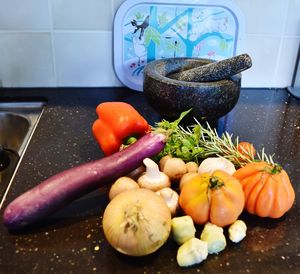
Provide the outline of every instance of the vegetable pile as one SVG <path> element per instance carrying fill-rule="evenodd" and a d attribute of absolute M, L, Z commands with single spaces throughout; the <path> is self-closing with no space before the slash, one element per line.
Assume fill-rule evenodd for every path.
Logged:
<path fill-rule="evenodd" d="M 76 167 L 53 176 L 11 202 L 4 211 L 3 220 L 8 229 L 19 229 L 41 219 L 77 198 L 106 184 L 112 183 L 108 195 L 110 201 L 103 214 L 103 230 L 106 238 L 112 247 L 122 253 L 132 256 L 142 256 L 150 254 L 161 248 L 171 234 L 178 246 L 177 257 L 178 265 L 184 267 L 200 263 L 207 258 L 209 254 L 217 254 L 224 250 L 229 240 L 238 244 L 246 235 L 247 226 L 244 221 L 239 219 L 243 211 L 262 217 L 279 218 L 292 208 L 295 198 L 295 193 L 287 173 L 278 163 L 274 163 L 273 157 L 265 154 L 263 149 L 259 154 L 251 143 L 239 141 L 226 132 L 219 136 L 216 130 L 211 128 L 208 123 L 204 128 L 195 118 L 195 124 L 184 128 L 179 124 L 189 111 L 182 113 L 178 119 L 173 122 L 162 120 L 151 128 L 144 118 L 129 104 L 118 102 L 107 102 L 99 105 L 96 110 L 99 117 L 93 125 L 92 130 L 96 140 L 106 156 L 102 159 Z M 224 230 L 228 230 L 228 239 L 224 235 Z"/>
<path fill-rule="evenodd" d="M 239 142 L 237 137 L 234 141 L 231 134 L 225 132 L 221 137 L 208 124 L 205 128 L 197 120 L 195 125 L 183 128 L 179 123 L 188 112 L 184 112 L 177 121 L 171 122 L 164 120 L 159 122 L 152 128 L 152 132 L 167 135 L 167 143 L 160 153 L 152 159 L 146 158 L 143 162 L 144 171 L 135 178 L 138 186 L 152 191 L 163 198 L 172 216 L 171 227 L 171 235 L 179 247 L 177 253 L 177 261 L 179 266 L 185 267 L 200 263 L 207 258 L 209 254 L 217 254 L 224 250 L 228 242 L 223 231 L 228 230 L 228 239 L 234 243 L 238 243 L 246 237 L 247 226 L 244 221 L 238 219 L 244 210 L 262 217 L 279 218 L 292 207 L 295 197 L 294 191 L 287 174 L 279 165 L 274 163 L 272 157 L 265 154 L 264 150 L 259 154 L 250 142 Z M 157 216 L 153 216 L 153 222 L 149 220 L 149 226 L 154 226 Z M 103 222 L 106 223 L 106 218 L 113 219 L 111 215 L 105 215 Z M 135 188 L 130 194 L 134 193 L 138 196 L 138 192 Z M 202 232 L 196 230 L 196 226 L 202 228 Z M 125 190 L 122 197 L 130 193 Z M 149 234 L 144 236 L 147 243 Z M 156 212 L 164 211 L 164 206 Z M 122 232 L 114 237 L 122 237 Z M 110 242 L 111 234 L 106 236 Z M 196 233 L 200 233 L 200 237 L 196 238 Z M 116 182 L 111 186 L 114 190 Z M 136 246 L 137 251 L 142 247 Z M 139 243 L 143 247 L 144 241 Z M 139 251 L 138 256 L 142 255 Z"/>
<path fill-rule="evenodd" d="M 217 254 L 225 249 L 227 241 L 223 231 L 228 229 L 228 239 L 234 243 L 240 242 L 246 235 L 247 226 L 244 221 L 238 219 L 244 210 L 262 217 L 279 218 L 291 208 L 295 199 L 295 193 L 287 174 L 280 165 L 274 163 L 272 157 L 265 154 L 264 150 L 259 154 L 250 142 L 239 142 L 237 137 L 234 141 L 231 134 L 225 132 L 221 137 L 208 124 L 205 128 L 197 120 L 195 125 L 184 128 L 180 126 L 180 122 L 188 112 L 184 112 L 177 121 L 171 122 L 164 120 L 156 124 L 152 131 L 158 133 L 162 133 L 168 137 L 165 147 L 153 160 L 145 159 L 144 164 L 146 171 L 140 178 L 148 177 L 147 184 L 141 184 L 138 177 L 137 181 L 140 187 L 150 189 L 163 197 L 173 217 L 171 228 L 171 234 L 179 246 L 177 257 L 178 265 L 184 267 L 199 263 L 206 259 L 209 254 Z M 195 236 L 197 232 L 194 224 L 204 226 L 199 238 Z M 157 183 L 163 172 L 169 179 L 162 180 L 161 185 Z"/>

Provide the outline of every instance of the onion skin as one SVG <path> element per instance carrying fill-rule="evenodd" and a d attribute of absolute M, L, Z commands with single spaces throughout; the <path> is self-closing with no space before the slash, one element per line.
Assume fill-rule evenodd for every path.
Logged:
<path fill-rule="evenodd" d="M 171 213 L 164 200 L 154 192 L 150 190 L 141 188 L 139 189 L 129 190 L 118 195 L 109 203 L 104 212 L 103 217 L 103 230 L 106 238 L 113 248 L 114 248 L 121 253 L 131 256 L 143 256 L 151 254 L 157 250 L 166 242 L 169 237 L 171 229 Z"/>
<path fill-rule="evenodd" d="M 99 188 L 128 173 L 142 164 L 143 159 L 154 156 L 160 152 L 164 147 L 166 139 L 165 135 L 161 134 L 148 133 L 142 137 L 136 142 L 123 150 L 104 158 L 77 166 L 59 173 L 47 179 L 38 185 L 18 197 L 7 206 L 3 214 L 3 224 L 10 230 L 16 230 L 33 223 L 58 210 L 64 206 L 86 194 Z"/>

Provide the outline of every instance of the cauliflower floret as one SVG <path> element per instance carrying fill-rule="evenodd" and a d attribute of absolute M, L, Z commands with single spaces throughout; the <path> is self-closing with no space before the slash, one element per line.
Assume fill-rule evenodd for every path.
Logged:
<path fill-rule="evenodd" d="M 237 220 L 230 226 L 228 231 L 229 233 L 229 237 L 231 241 L 236 243 L 241 241 L 246 235 L 247 227 L 245 223 L 241 220 Z"/>
<path fill-rule="evenodd" d="M 207 243 L 196 238 L 192 238 L 190 239 L 180 246 L 177 252 L 177 262 L 179 266 L 184 267 L 185 267 L 200 263 L 207 258 L 208 254 L 208 252 Z"/>
<path fill-rule="evenodd" d="M 204 228 L 201 234 L 200 239 L 208 243 L 208 253 L 211 254 L 217 253 L 216 254 L 225 249 L 226 245 L 226 239 L 223 233 L 223 228 L 222 228 L 210 223 L 207 223 Z"/>
<path fill-rule="evenodd" d="M 176 217 L 172 218 L 171 225 L 173 238 L 178 244 L 182 244 L 188 240 L 196 236 L 195 235 L 196 230 L 192 219 L 190 216 L 186 215 L 187 216 Z"/>

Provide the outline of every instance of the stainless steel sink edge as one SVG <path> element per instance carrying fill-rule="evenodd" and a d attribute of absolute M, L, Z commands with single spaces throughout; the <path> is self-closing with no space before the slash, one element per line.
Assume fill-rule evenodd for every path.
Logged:
<path fill-rule="evenodd" d="M 0 202 L 0 209 L 1 209 L 12 184 L 19 167 L 21 164 L 24 156 L 37 127 L 42 116 L 44 112 L 44 107 L 46 103 L 42 102 L 34 102 L 34 105 L 28 104 L 26 101 L 23 106 L 25 106 L 25 103 L 28 108 L 30 107 L 28 106 L 39 108 L 39 113 L 36 118 L 34 124 L 30 124 L 30 127 L 24 139 L 25 140 L 23 144 L 21 146 L 18 152 L 20 157 L 13 173 L 10 179 L 6 189 Z M 19 113 L 17 114 L 21 116 L 23 115 L 17 111 L 18 110 L 12 108 L 11 112 L 15 113 Z M 3 103 L 6 104 L 6 108 L 11 103 Z M 1 104 L 3 107 L 2 103 Z"/>

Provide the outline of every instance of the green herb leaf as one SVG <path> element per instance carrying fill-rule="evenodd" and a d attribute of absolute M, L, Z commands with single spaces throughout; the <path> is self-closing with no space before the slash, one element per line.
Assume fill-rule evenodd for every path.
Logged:
<path fill-rule="evenodd" d="M 158 160 L 165 155 L 169 155 L 173 157 L 177 157 L 182 159 L 186 162 L 190 161 L 194 161 L 197 163 L 208 157 L 212 157 L 221 156 L 231 161 L 235 166 L 239 167 L 251 162 L 258 161 L 254 157 L 254 155 L 248 155 L 248 157 L 238 151 L 237 146 L 239 142 L 237 138 L 233 139 L 232 135 L 225 131 L 220 138 L 215 128 L 213 130 L 207 122 L 206 127 L 202 126 L 195 118 L 195 124 L 191 126 L 185 127 L 180 126 L 180 123 L 185 116 L 191 111 L 191 109 L 182 113 L 178 119 L 172 122 L 165 120 L 158 122 L 153 129 L 153 131 L 165 133 L 167 137 L 167 142 L 163 151 L 158 156 Z M 261 154 L 257 153 L 258 159 L 274 164 L 272 157 L 265 154 L 264 150 L 263 148 Z"/>

